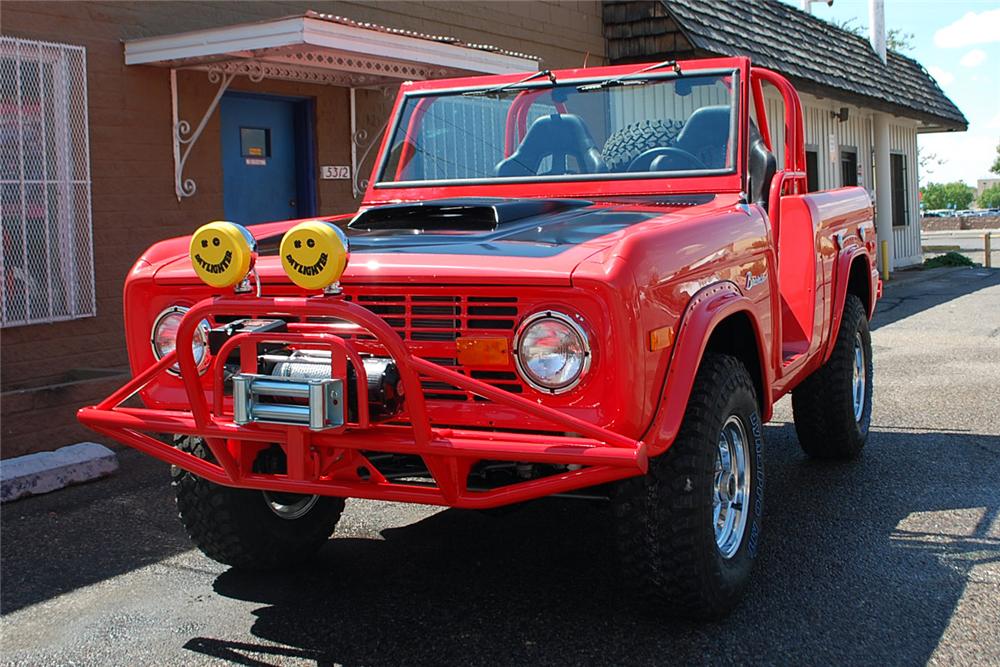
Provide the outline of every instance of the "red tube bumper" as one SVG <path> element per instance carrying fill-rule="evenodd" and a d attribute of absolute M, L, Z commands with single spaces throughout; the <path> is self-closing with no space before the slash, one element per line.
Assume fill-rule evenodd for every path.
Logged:
<path fill-rule="evenodd" d="M 80 409 L 78 419 L 93 430 L 217 483 L 242 488 L 478 508 L 488 508 L 596 485 L 644 473 L 648 465 L 645 444 L 414 356 L 408 352 L 399 336 L 380 317 L 359 306 L 335 297 L 284 298 L 222 297 L 201 301 L 187 312 L 179 327 L 176 349 L 96 406 Z M 406 425 L 369 424 L 365 377 L 359 372 L 355 389 L 359 411 L 355 422 L 318 432 L 299 425 L 252 423 L 237 426 L 223 399 L 223 371 L 228 352 L 239 348 L 242 373 L 256 373 L 256 345 L 265 341 L 331 351 L 333 377 L 344 377 L 347 360 L 362 368 L 350 340 L 292 324 L 287 333 L 235 335 L 209 364 L 213 387 L 211 406 L 191 349 L 192 336 L 199 321 L 221 315 L 306 318 L 333 317 L 355 323 L 372 334 L 396 362 L 406 400 Z M 516 409 L 550 424 L 553 432 L 580 434 L 571 436 L 438 428 L 429 424 L 420 377 L 447 383 L 487 399 L 481 408 L 488 412 L 492 403 Z M 469 470 L 481 459 L 567 465 L 565 472 L 482 491 L 468 489 Z M 179 365 L 190 406 L 186 411 L 121 407 L 121 402 L 135 394 L 174 364 Z M 386 479 L 365 456 L 366 451 L 420 456 L 432 476 L 433 486 Z M 198 436 L 205 439 L 217 462 L 197 458 L 152 436 L 150 432 Z M 261 447 L 279 444 L 286 454 L 287 474 L 254 473 L 253 462 Z"/>

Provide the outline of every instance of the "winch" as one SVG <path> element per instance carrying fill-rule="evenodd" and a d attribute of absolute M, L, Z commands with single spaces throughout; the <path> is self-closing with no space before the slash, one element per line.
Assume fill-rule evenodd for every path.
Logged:
<path fill-rule="evenodd" d="M 332 358 L 329 350 L 293 349 L 279 343 L 263 343 L 258 345 L 258 374 L 238 373 L 238 359 L 233 359 L 232 392 L 234 403 L 234 420 L 237 424 L 255 422 L 307 425 L 316 431 L 358 421 L 357 372 L 353 363 L 348 360 L 346 378 L 331 377 Z M 369 356 L 361 358 L 366 377 L 369 419 L 373 422 L 387 421 L 397 416 L 403 408 L 402 384 L 396 364 L 391 358 Z M 228 339 L 240 333 L 281 333 L 287 331 L 287 323 L 280 319 L 259 319 L 246 318 L 234 320 L 211 329 L 208 338 L 210 350 L 216 355 Z"/>
<path fill-rule="evenodd" d="M 367 379 L 368 391 L 369 417 L 372 421 L 386 421 L 398 415 L 403 405 L 402 385 L 396 363 L 389 357 L 363 357 L 362 361 Z M 261 357 L 262 369 L 270 367 L 270 376 L 303 380 L 318 380 L 330 378 L 331 352 L 323 350 L 294 350 L 287 352 L 266 354 Z M 357 421 L 357 393 L 349 390 L 347 403 L 348 421 Z M 346 384 L 352 390 L 356 385 L 357 372 L 353 364 L 348 362 Z"/>

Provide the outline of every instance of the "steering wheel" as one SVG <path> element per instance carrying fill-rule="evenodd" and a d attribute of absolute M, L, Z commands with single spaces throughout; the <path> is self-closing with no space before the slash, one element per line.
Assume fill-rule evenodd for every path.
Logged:
<path fill-rule="evenodd" d="M 655 161 L 666 162 L 671 168 L 658 168 L 657 171 L 667 171 L 687 169 L 706 169 L 705 164 L 697 157 L 686 150 L 675 147 L 655 147 L 642 152 L 629 164 L 627 172 L 649 171 Z"/>

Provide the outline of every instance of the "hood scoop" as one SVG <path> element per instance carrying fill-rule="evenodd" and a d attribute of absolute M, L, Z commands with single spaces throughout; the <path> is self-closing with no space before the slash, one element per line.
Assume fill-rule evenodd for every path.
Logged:
<path fill-rule="evenodd" d="M 512 223 L 528 218 L 558 213 L 590 205 L 590 201 L 554 199 L 529 199 L 511 200 L 487 198 L 457 198 L 398 204 L 384 205 L 370 208 L 358 214 L 348 226 L 349 231 L 362 232 L 404 231 L 412 233 L 456 234 L 494 231 Z"/>

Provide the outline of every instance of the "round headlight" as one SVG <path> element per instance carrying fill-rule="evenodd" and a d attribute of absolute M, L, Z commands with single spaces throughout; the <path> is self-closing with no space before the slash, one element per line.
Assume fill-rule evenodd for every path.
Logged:
<path fill-rule="evenodd" d="M 156 319 L 153 326 L 151 340 L 153 352 L 157 361 L 175 349 L 178 329 L 183 316 L 189 309 L 182 306 L 172 306 L 161 313 Z M 210 325 L 206 320 L 202 320 L 198 325 L 194 333 L 192 341 L 192 349 L 195 361 L 199 369 L 203 369 L 207 359 L 208 337 Z M 179 374 L 179 365 L 175 364 L 168 370 L 175 374 Z"/>
<path fill-rule="evenodd" d="M 591 359 L 590 347 L 586 334 L 580 325 L 567 315 L 551 311 L 544 311 L 530 317 L 522 323 L 515 337 L 516 366 L 526 382 L 537 389 L 549 393 L 558 394 L 569 390 L 576 386 L 589 367 Z"/>

